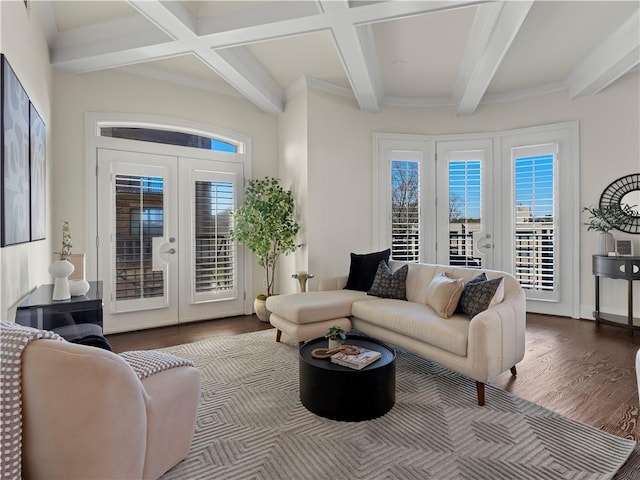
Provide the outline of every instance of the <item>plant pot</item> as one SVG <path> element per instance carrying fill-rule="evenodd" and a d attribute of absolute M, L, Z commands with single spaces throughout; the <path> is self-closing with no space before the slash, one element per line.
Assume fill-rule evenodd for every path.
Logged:
<path fill-rule="evenodd" d="M 262 300 L 257 298 L 254 301 L 254 310 L 260 321 L 265 322 L 269 322 L 269 318 L 271 313 L 266 306 L 266 300 Z"/>
<path fill-rule="evenodd" d="M 338 340 L 328 339 L 328 347 L 329 349 L 333 349 L 339 347 L 341 344 Z"/>
<path fill-rule="evenodd" d="M 598 241 L 599 239 L 597 254 L 600 255 L 608 255 L 609 252 L 615 252 L 615 240 L 613 235 L 609 232 L 600 232 Z"/>
<path fill-rule="evenodd" d="M 52 296 L 52 300 L 57 301 L 70 299 L 71 297 L 69 286 L 68 277 L 74 270 L 73 264 L 66 260 L 57 260 L 52 263 L 49 268 L 49 272 L 54 279 L 54 287 Z"/>

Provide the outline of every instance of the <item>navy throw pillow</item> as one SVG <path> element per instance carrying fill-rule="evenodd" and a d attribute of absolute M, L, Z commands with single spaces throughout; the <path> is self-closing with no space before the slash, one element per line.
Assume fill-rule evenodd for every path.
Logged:
<path fill-rule="evenodd" d="M 390 255 L 390 248 L 383 251 L 366 254 L 359 254 L 351 253 L 351 261 L 348 279 L 345 289 L 356 290 L 365 292 L 369 291 L 373 283 L 380 261 L 388 262 Z"/>

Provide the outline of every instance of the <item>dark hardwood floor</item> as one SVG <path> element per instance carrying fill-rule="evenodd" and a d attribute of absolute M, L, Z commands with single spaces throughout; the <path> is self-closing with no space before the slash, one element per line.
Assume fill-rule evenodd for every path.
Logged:
<path fill-rule="evenodd" d="M 592 321 L 533 314 L 528 314 L 525 358 L 517 365 L 518 375 L 514 379 L 508 371 L 498 376 L 491 384 L 568 417 L 623 437 L 640 441 L 640 410 L 635 369 L 635 355 L 640 346 L 640 334 L 630 338 L 625 330 L 608 326 L 598 326 Z M 254 316 L 242 316 L 106 336 L 116 352 L 138 349 L 152 349 L 192 342 L 213 337 L 237 334 L 273 328 L 268 324 L 261 322 Z"/>

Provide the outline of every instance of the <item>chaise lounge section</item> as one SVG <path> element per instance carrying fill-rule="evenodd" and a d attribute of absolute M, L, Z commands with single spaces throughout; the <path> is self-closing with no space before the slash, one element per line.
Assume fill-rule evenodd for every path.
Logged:
<path fill-rule="evenodd" d="M 516 364 L 524 357 L 525 339 L 525 294 L 516 279 L 506 272 L 431 264 L 421 264 L 390 261 L 391 276 L 406 272 L 405 292 L 406 300 L 379 297 L 366 292 L 344 289 L 348 277 L 338 277 L 321 281 L 317 292 L 301 293 L 268 297 L 267 307 L 271 312 L 270 322 L 277 330 L 277 342 L 283 333 L 300 342 L 323 335 L 328 327 L 338 325 L 346 329 L 353 328 L 365 334 L 437 363 L 476 380 L 478 404 L 484 405 L 484 385 L 492 378 L 509 369 L 516 375 Z M 488 305 L 479 312 L 475 306 L 471 316 L 455 307 L 469 289 L 468 301 L 474 301 L 480 288 L 471 287 L 482 276 L 485 284 L 499 285 L 489 299 L 481 299 Z M 456 297 L 458 286 L 463 291 Z M 447 284 L 441 289 L 438 282 Z"/>

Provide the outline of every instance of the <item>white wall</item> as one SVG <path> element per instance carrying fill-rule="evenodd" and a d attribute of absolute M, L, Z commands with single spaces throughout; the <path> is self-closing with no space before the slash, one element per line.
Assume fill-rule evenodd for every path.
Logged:
<path fill-rule="evenodd" d="M 281 258 L 278 266 L 276 292 L 283 294 L 296 292 L 298 283 L 291 275 L 299 271 L 308 271 L 308 243 L 310 239 L 306 234 L 308 217 L 306 213 L 309 199 L 308 192 L 308 159 L 307 148 L 308 144 L 307 119 L 307 97 L 306 92 L 302 92 L 287 102 L 285 110 L 279 117 L 278 125 L 279 139 L 279 177 L 282 181 L 283 186 L 291 189 L 294 196 L 296 219 L 300 225 L 300 232 L 297 243 L 304 245 L 291 254 Z"/>
<path fill-rule="evenodd" d="M 85 241 L 86 203 L 85 112 L 137 113 L 182 119 L 234 131 L 251 137 L 253 156 L 253 176 L 257 178 L 278 175 L 278 118 L 264 113 L 244 98 L 226 96 L 129 74 L 114 72 L 100 72 L 78 75 L 55 71 L 54 76 L 54 119 L 56 140 L 53 153 L 57 161 L 54 174 L 55 188 L 53 211 L 54 222 L 63 219 L 70 221 L 75 253 L 86 252 L 88 248 Z M 254 263 L 253 286 L 255 293 L 262 290 L 262 271 L 255 267 L 255 258 L 252 254 L 249 261 Z M 62 240 L 60 232 L 55 241 Z"/>
<path fill-rule="evenodd" d="M 372 133 L 377 132 L 419 134 L 445 134 L 491 132 L 575 120 L 580 121 L 580 174 L 581 206 L 596 204 L 603 189 L 612 181 L 624 175 L 640 171 L 640 74 L 634 73 L 623 78 L 598 95 L 569 100 L 565 92 L 506 103 L 482 104 L 473 116 L 456 116 L 451 107 L 433 108 L 384 107 L 376 114 L 361 112 L 353 100 L 334 96 L 314 90 L 308 92 L 309 179 L 309 206 L 306 211 L 309 242 L 309 268 L 318 278 L 348 273 L 349 252 L 367 252 L 373 249 L 372 214 Z M 581 229 L 581 277 L 580 281 L 582 316 L 590 319 L 594 301 L 593 278 L 591 272 L 591 256 L 596 248 L 597 234 Z M 602 311 L 626 314 L 626 285 L 619 281 L 602 281 Z M 640 251 L 640 237 L 615 231 L 616 238 L 631 238 L 636 251 Z M 640 285 L 635 285 L 635 299 L 639 298 Z"/>
<path fill-rule="evenodd" d="M 48 268 L 52 260 L 51 252 L 52 225 L 50 208 L 52 195 L 52 173 L 57 163 L 51 155 L 54 131 L 51 119 L 52 75 L 49 60 L 48 46 L 42 32 L 37 15 L 26 8 L 23 1 L 0 2 L 0 49 L 7 57 L 12 67 L 47 127 L 47 150 L 46 155 L 47 177 L 47 222 L 46 239 L 41 241 L 0 248 L 0 319 L 13 320 L 16 305 L 20 299 L 41 283 L 50 283 Z"/>

